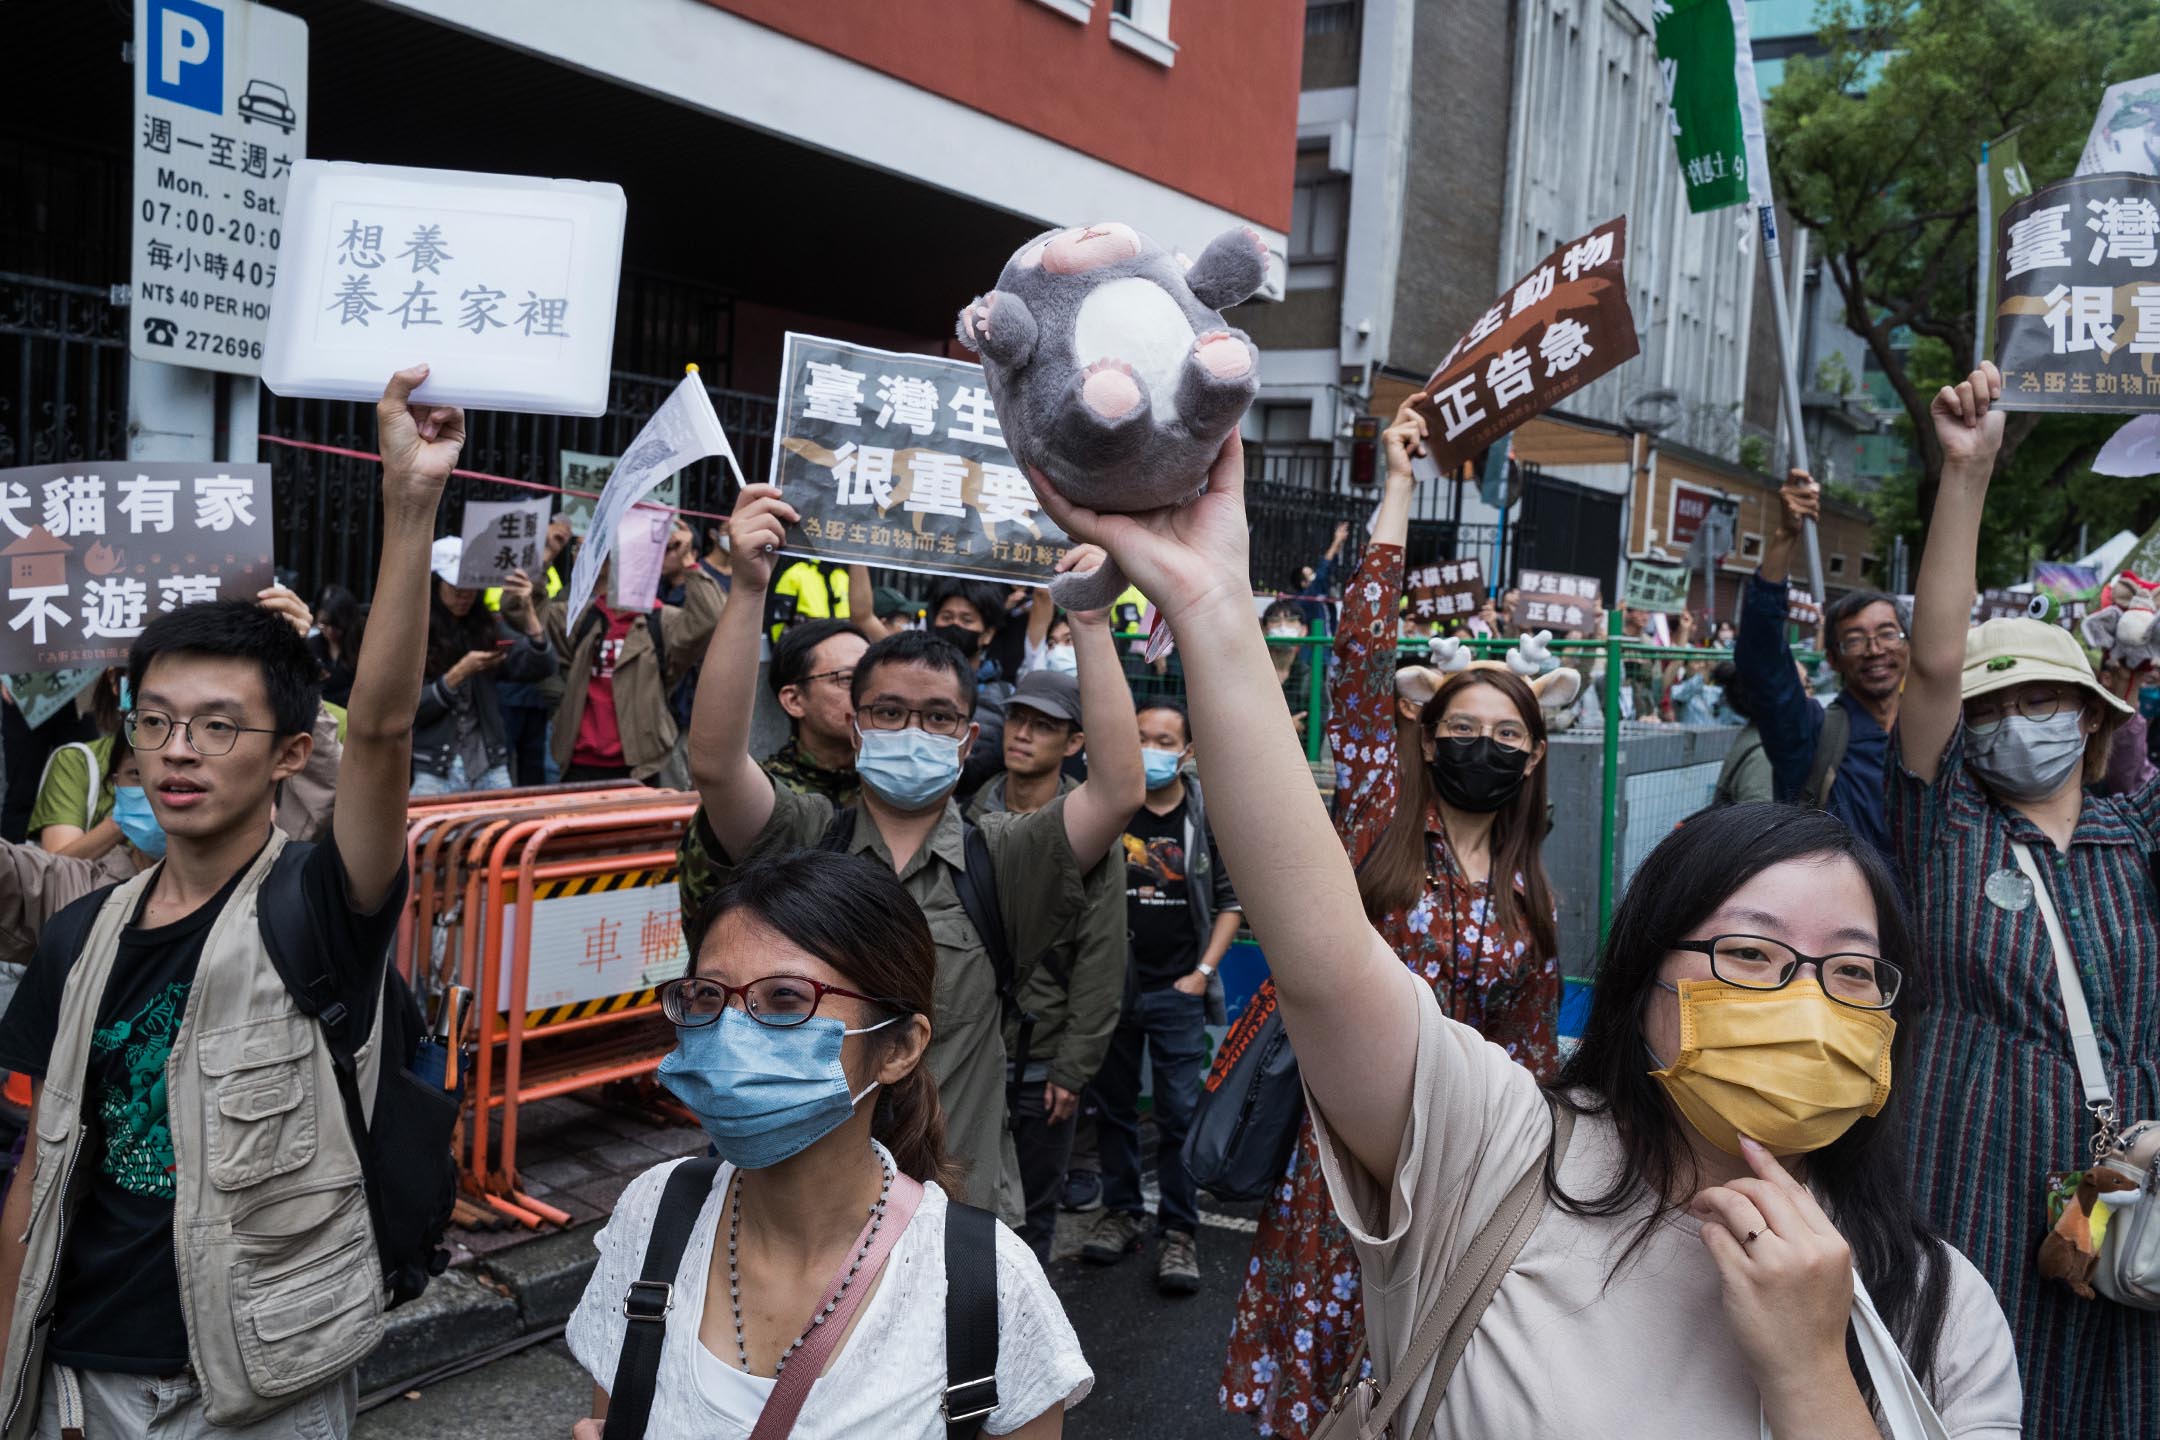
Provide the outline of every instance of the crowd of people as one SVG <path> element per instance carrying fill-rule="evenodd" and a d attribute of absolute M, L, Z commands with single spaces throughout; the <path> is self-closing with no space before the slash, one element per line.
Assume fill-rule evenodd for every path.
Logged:
<path fill-rule="evenodd" d="M 746 486 L 723 527 L 674 526 L 651 609 L 564 604 L 577 537 L 551 524 L 538 573 L 467 588 L 438 503 L 464 437 L 459 411 L 409 403 L 425 368 L 394 376 L 380 406 L 384 545 L 369 605 L 334 587 L 312 611 L 286 588 L 161 615 L 86 696 L 84 738 L 48 747 L 22 833 L 0 845 L 0 963 L 21 979 L 0 1023 L 0 1065 L 27 1081 L 23 1137 L 0 1217 L 0 1384 L 8 1436 L 346 1435 L 361 1361 L 381 1335 L 384 1230 L 346 1026 L 390 1023 L 408 796 L 587 780 L 694 791 L 677 863 L 690 971 L 659 990 L 677 1042 L 656 1076 L 712 1147 L 633 1178 L 596 1238 L 598 1262 L 565 1337 L 594 1384 L 589 1414 L 534 1418 L 535 1431 L 747 1434 L 776 1412 L 800 1435 L 941 1436 L 964 1413 L 985 1433 L 1054 1436 L 1097 1379 L 1046 1275 L 1060 1210 L 1082 1210 L 1079 1274 L 1146 1255 L 1163 1294 L 1201 1290 L 1202 1191 L 1185 1154 L 1226 1003 L 1222 967 L 1249 928 L 1307 1101 L 1285 1171 L 1259 1210 L 1215 1395 L 1261 1435 L 1311 1436 L 1342 1406 L 1403 1436 L 1638 1434 L 2146 1436 L 2160 1431 L 2160 1317 L 2042 1275 L 2035 1252 L 2058 1222 L 2048 1180 L 2106 1143 L 2159 1149 L 2160 1057 L 2160 796 L 2122 675 L 2098 673 L 2068 631 L 2031 619 L 1969 624 L 1980 514 L 2001 435 L 2000 377 L 1986 365 L 1934 401 L 1945 475 L 1911 613 L 1875 591 L 1842 595 L 1824 615 L 1827 699 L 1792 658 L 1786 569 L 1818 493 L 1797 473 L 1733 627 L 1682 613 L 1623 688 L 1625 719 L 1745 727 L 1705 808 L 1643 860 L 1613 916 L 1581 1035 L 1562 1041 L 1559 911 L 1544 841 L 1582 812 L 1546 784 L 1553 733 L 1584 687 L 1535 640 L 1485 658 L 1433 641 L 1498 636 L 1508 596 L 1438 637 L 1401 620 L 1421 396 L 1387 428 L 1381 504 L 1352 559 L 1344 526 L 1292 595 L 1254 597 L 1235 438 L 1196 503 L 1170 513 L 1098 516 L 1046 494 L 1081 571 L 1113 558 L 1176 632 L 1184 702 L 1144 685 L 1124 609 L 1061 613 L 1043 591 L 936 577 L 918 598 L 778 552 L 798 514 L 774 487 Z M 1335 766 L 1331 806 L 1311 782 L 1304 731 L 1321 726 Z M 321 994 L 293 991 L 280 947 L 323 956 Z"/>

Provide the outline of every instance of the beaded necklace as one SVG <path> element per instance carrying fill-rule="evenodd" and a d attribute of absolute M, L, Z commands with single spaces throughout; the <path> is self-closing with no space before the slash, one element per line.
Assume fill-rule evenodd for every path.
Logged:
<path fill-rule="evenodd" d="M 895 1172 L 892 1160 L 881 1151 L 879 1155 L 882 1172 L 880 1196 L 869 1209 L 869 1223 L 837 1290 L 786 1349 L 775 1368 L 774 1377 L 778 1379 L 789 1359 L 808 1339 L 814 1329 L 824 1324 L 859 1273 L 884 1219 Z M 745 1373 L 751 1372 L 740 1300 L 741 1289 L 738 1248 L 741 1213 L 740 1201 L 744 1176 L 738 1169 L 731 1187 L 728 1253 L 731 1306 L 740 1363 Z"/>

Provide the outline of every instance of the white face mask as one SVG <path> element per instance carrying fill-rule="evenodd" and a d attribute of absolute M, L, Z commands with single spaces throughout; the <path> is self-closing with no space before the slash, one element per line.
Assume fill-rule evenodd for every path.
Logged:
<path fill-rule="evenodd" d="M 1270 639 L 1286 639 L 1303 638 L 1306 633 L 1303 629 L 1283 627 L 1270 628 L 1266 633 Z"/>
<path fill-rule="evenodd" d="M 1043 668 L 1054 673 L 1073 675 L 1077 673 L 1077 661 L 1075 648 L 1071 645 L 1049 645 L 1044 652 Z"/>

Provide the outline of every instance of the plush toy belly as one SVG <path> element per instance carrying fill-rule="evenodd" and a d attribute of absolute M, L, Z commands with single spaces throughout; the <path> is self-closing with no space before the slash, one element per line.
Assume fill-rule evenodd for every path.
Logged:
<path fill-rule="evenodd" d="M 1146 388 L 1157 426 L 1169 427 L 1178 423 L 1177 390 L 1179 379 L 1197 334 L 1176 300 L 1151 280 L 1129 277 L 1104 283 L 1086 294 L 1075 317 L 1073 336 L 1075 368 L 1083 372 L 1101 360 L 1123 361 Z"/>

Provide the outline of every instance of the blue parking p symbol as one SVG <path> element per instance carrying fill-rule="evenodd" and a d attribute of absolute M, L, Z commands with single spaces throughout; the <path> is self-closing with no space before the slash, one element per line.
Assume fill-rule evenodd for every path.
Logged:
<path fill-rule="evenodd" d="M 145 85 L 148 95 L 219 115 L 223 113 L 225 93 L 222 38 L 223 10 L 199 0 L 148 0 Z"/>

